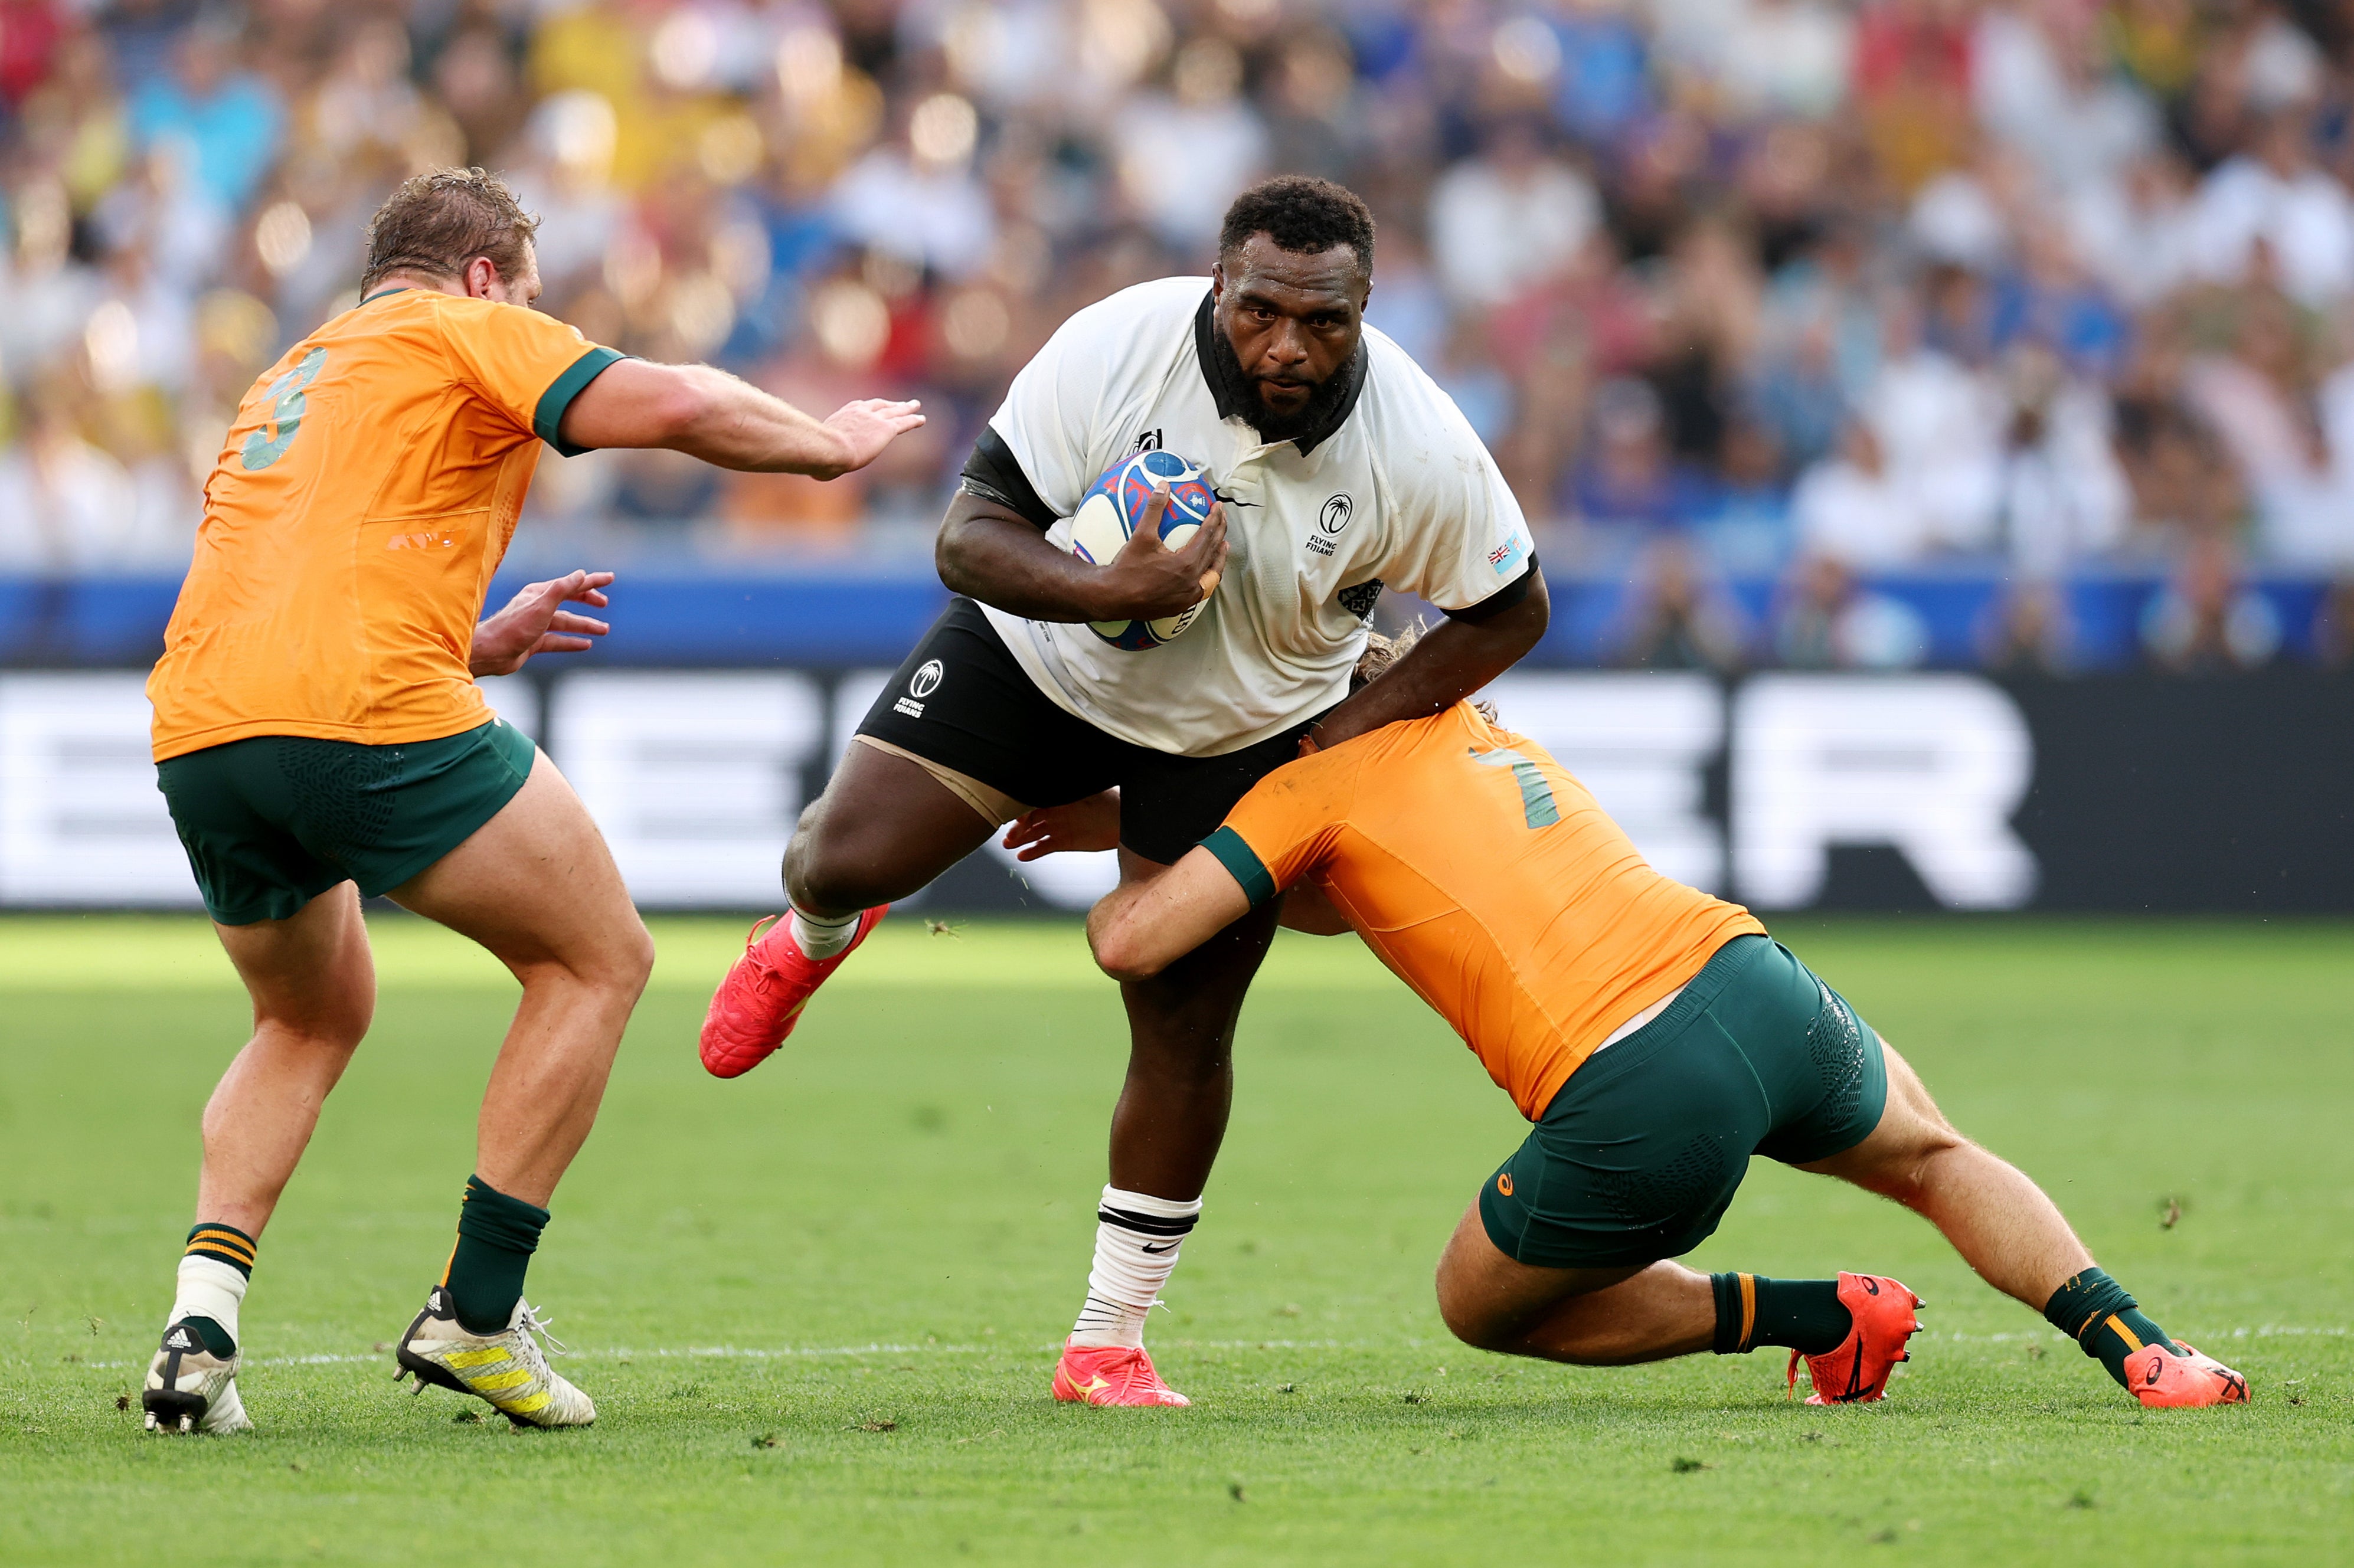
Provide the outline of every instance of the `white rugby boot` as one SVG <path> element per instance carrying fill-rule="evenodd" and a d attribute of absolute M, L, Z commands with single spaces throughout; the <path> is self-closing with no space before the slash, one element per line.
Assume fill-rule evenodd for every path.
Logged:
<path fill-rule="evenodd" d="M 396 1382 L 413 1374 L 418 1393 L 429 1383 L 484 1399 L 517 1426 L 554 1427 L 590 1425 L 596 1409 L 588 1396 L 550 1368 L 536 1335 L 560 1354 L 565 1351 L 528 1304 L 518 1299 L 506 1329 L 488 1335 L 474 1335 L 459 1324 L 448 1289 L 438 1285 L 398 1345 Z"/>
<path fill-rule="evenodd" d="M 235 1380 L 241 1358 L 234 1352 L 225 1358 L 213 1355 L 196 1329 L 184 1320 L 167 1329 L 147 1374 L 142 1396 L 145 1430 L 164 1434 L 229 1433 L 251 1430 L 252 1424 L 244 1412 Z"/>

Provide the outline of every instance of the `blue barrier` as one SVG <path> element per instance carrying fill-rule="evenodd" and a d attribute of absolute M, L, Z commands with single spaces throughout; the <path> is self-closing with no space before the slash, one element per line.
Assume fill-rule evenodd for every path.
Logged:
<path fill-rule="evenodd" d="M 613 666 L 896 665 L 948 598 L 926 562 L 905 567 L 776 571 L 630 571 L 614 589 L 612 640 L 576 662 Z M 0 664 L 133 666 L 154 660 L 176 594 L 177 579 L 154 577 L 48 579 L 0 577 Z M 1969 667 L 1978 663 L 1981 641 L 2009 587 L 1997 573 L 1956 570 L 1868 577 L 1862 587 L 1907 607 L 1919 620 L 1931 667 Z M 1626 577 L 1548 573 L 1554 608 L 1553 626 L 1530 662 L 1559 668 L 1613 664 L 1640 589 Z M 2157 574 L 2087 572 L 2063 585 L 2077 666 L 2088 670 L 2124 670 L 2140 663 L 2140 622 L 2165 579 Z M 2325 582 L 2286 577 L 2259 579 L 2251 585 L 2272 607 L 2283 631 L 2282 658 L 2308 660 Z M 1772 578 L 1739 578 L 1721 586 L 1757 648 L 1772 620 L 1780 588 Z M 490 602 L 502 603 L 525 578 L 513 573 L 494 584 Z"/>

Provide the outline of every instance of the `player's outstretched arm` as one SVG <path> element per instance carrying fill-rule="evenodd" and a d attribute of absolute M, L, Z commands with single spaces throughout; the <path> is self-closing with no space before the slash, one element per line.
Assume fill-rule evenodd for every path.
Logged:
<path fill-rule="evenodd" d="M 1251 903 L 1234 875 L 1207 850 L 1196 846 L 1168 869 L 1150 876 L 1126 881 L 1097 903 L 1088 916 L 1087 933 L 1091 949 L 1100 968 L 1118 980 L 1139 980 L 1151 977 L 1248 912 Z"/>
<path fill-rule="evenodd" d="M 797 472 L 828 480 L 863 467 L 875 459 L 891 440 L 926 422 L 916 403 L 869 399 L 850 403 L 822 421 L 724 371 L 704 366 L 674 366 L 624 359 L 610 365 L 573 398 L 560 422 L 564 440 L 584 448 L 662 448 L 679 450 L 720 467 L 745 471 Z"/>
<path fill-rule="evenodd" d="M 1390 723 L 1429 716 L 1476 693 L 1523 657 L 1541 640 L 1549 623 L 1549 599 L 1543 577 L 1532 565 L 1528 588 L 1516 602 L 1490 616 L 1447 620 L 1420 637 L 1406 655 L 1331 712 L 1302 743 L 1302 754 L 1335 745 Z"/>
<path fill-rule="evenodd" d="M 1167 504 L 1166 483 L 1157 485 L 1142 523 L 1112 562 L 1097 567 L 1048 543 L 1040 527 L 996 502 L 961 489 L 952 501 L 935 546 L 938 576 L 950 590 L 1026 619 L 1060 622 L 1160 618 L 1180 614 L 1214 592 L 1226 559 L 1226 524 L 1222 505 L 1213 505 L 1206 522 L 1182 549 L 1172 551 L 1160 539 L 1159 523 Z"/>

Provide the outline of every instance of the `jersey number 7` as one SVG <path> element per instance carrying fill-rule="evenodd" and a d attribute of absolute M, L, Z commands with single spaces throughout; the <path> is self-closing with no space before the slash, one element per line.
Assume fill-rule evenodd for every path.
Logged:
<path fill-rule="evenodd" d="M 1555 797 L 1539 768 L 1521 752 L 1507 747 L 1473 757 L 1479 766 L 1509 767 L 1520 789 L 1527 827 L 1536 829 L 1555 824 L 1560 820 Z"/>

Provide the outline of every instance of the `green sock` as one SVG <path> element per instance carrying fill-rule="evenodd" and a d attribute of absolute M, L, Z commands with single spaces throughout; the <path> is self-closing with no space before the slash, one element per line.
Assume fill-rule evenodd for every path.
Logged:
<path fill-rule="evenodd" d="M 1728 1273 L 1710 1276 L 1716 1308 L 1717 1326 L 1712 1349 L 1718 1354 L 1745 1353 L 1760 1345 L 1787 1347 L 1813 1356 L 1837 1348 L 1852 1330 L 1852 1314 L 1838 1298 L 1838 1280 L 1778 1280 L 1746 1274 Z"/>
<path fill-rule="evenodd" d="M 521 1294 L 529 1260 L 550 1217 L 549 1212 L 497 1192 L 475 1175 L 469 1178 L 458 1224 L 458 1238 L 444 1280 L 460 1326 L 472 1334 L 491 1334 L 506 1329 Z"/>
<path fill-rule="evenodd" d="M 2085 1354 L 2100 1361 L 2121 1387 L 2128 1384 L 2123 1365 L 2126 1357 L 2149 1344 L 2158 1344 L 2173 1355 L 2183 1353 L 2161 1328 L 2139 1310 L 2137 1302 L 2099 1267 L 2084 1270 L 2062 1285 L 2044 1308 L 2044 1316 L 2054 1327 L 2076 1339 Z"/>

